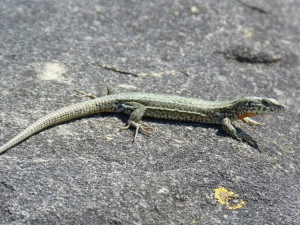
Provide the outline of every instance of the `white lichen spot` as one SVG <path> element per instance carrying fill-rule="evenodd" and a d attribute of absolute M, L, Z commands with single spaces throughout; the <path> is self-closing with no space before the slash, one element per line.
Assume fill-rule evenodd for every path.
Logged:
<path fill-rule="evenodd" d="M 94 8 L 97 13 L 102 13 L 104 10 L 104 8 L 100 5 L 95 5 Z"/>
<path fill-rule="evenodd" d="M 106 141 L 110 142 L 114 140 L 115 139 L 114 136 L 110 135 L 108 135 L 105 137 Z"/>
<path fill-rule="evenodd" d="M 166 187 L 162 187 L 158 190 L 157 191 L 156 193 L 159 194 L 167 195 L 170 194 L 170 190 Z"/>
<path fill-rule="evenodd" d="M 178 74 L 178 72 L 173 70 L 169 71 L 155 72 L 149 74 L 145 73 L 138 74 L 142 77 L 145 76 L 163 77 L 164 76 L 170 75 L 174 76 Z"/>
<path fill-rule="evenodd" d="M 250 27 L 246 29 L 244 34 L 244 38 L 247 38 L 248 39 L 253 37 L 254 33 L 254 28 Z"/>
<path fill-rule="evenodd" d="M 60 82 L 66 83 L 70 83 L 71 82 L 62 76 L 67 70 L 66 68 L 63 64 L 56 62 L 46 62 L 44 63 L 35 63 L 33 66 L 37 74 L 37 77 L 42 80 L 54 80 Z"/>
<path fill-rule="evenodd" d="M 122 84 L 118 85 L 118 87 L 130 89 L 137 89 L 137 87 L 132 85 L 126 84 Z"/>
<path fill-rule="evenodd" d="M 192 6 L 190 9 L 192 13 L 198 13 L 199 11 L 199 10 L 196 6 Z"/>

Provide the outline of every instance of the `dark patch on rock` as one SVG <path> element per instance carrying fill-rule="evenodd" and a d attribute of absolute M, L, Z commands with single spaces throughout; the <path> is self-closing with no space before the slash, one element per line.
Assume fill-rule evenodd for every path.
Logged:
<path fill-rule="evenodd" d="M 246 63 L 264 63 L 268 64 L 271 63 L 275 63 L 279 61 L 284 57 L 284 52 L 279 48 L 280 47 L 274 46 L 268 43 L 250 42 L 250 43 L 238 45 L 233 45 L 228 48 L 223 52 L 222 52 L 226 58 L 230 59 L 234 59 L 239 62 Z"/>

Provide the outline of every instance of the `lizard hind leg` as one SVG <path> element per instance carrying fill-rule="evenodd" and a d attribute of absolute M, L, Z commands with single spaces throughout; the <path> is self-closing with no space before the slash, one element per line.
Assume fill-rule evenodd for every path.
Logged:
<path fill-rule="evenodd" d="M 106 86 L 100 90 L 98 94 L 99 95 L 96 95 L 82 91 L 76 90 L 74 91 L 78 93 L 79 94 L 74 96 L 80 98 L 87 97 L 93 99 L 95 99 L 99 97 L 102 97 L 108 95 L 116 94 L 119 92 L 112 87 L 110 86 Z"/>
<path fill-rule="evenodd" d="M 101 89 L 99 92 L 98 96 L 99 94 L 99 98 L 100 97 L 108 95 L 118 94 L 120 92 L 118 91 L 114 88 L 110 86 L 107 85 L 102 88 Z"/>
<path fill-rule="evenodd" d="M 146 108 L 145 106 L 139 103 L 133 102 L 128 102 L 123 104 L 122 103 L 123 110 L 126 111 L 132 111 L 128 120 L 128 125 L 125 127 L 120 128 L 123 129 L 128 129 L 131 127 L 135 128 L 135 135 L 133 140 L 135 141 L 136 138 L 139 131 L 143 133 L 144 134 L 150 134 L 152 133 L 148 131 L 154 129 L 150 127 L 145 123 L 141 122 L 141 120 L 145 112 Z"/>
<path fill-rule="evenodd" d="M 78 93 L 79 94 L 75 95 L 75 97 L 80 98 L 82 98 L 87 97 L 92 99 L 99 98 L 97 96 L 83 91 L 76 90 L 74 91 Z"/>

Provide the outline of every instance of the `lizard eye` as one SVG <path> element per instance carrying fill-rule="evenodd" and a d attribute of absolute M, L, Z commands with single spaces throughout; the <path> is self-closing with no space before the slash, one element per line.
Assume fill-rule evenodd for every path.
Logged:
<path fill-rule="evenodd" d="M 262 100 L 263 105 L 267 106 L 271 105 L 270 104 L 268 101 L 264 100 Z"/>

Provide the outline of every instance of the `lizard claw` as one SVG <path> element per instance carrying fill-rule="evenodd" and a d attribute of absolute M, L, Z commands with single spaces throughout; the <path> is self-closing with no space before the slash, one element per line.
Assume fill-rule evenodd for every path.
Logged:
<path fill-rule="evenodd" d="M 257 143 L 250 135 L 245 132 L 241 130 L 239 130 L 237 139 L 240 141 L 244 141 L 251 145 L 255 147 L 257 147 Z"/>
<path fill-rule="evenodd" d="M 129 129 L 131 127 L 136 128 L 134 137 L 133 141 L 135 141 L 136 138 L 139 131 L 144 134 L 148 135 L 153 134 L 148 130 L 153 130 L 153 128 L 148 126 L 146 123 L 140 123 L 132 121 L 129 121 L 127 126 L 125 127 L 121 127 L 122 130 Z"/>
<path fill-rule="evenodd" d="M 141 122 L 140 127 L 142 131 L 153 130 L 153 128 L 148 126 L 146 123 L 142 123 Z"/>
<path fill-rule="evenodd" d="M 242 119 L 243 122 L 248 124 L 257 126 L 261 126 L 264 125 L 254 120 L 249 118 L 250 117 L 246 117 Z"/>

